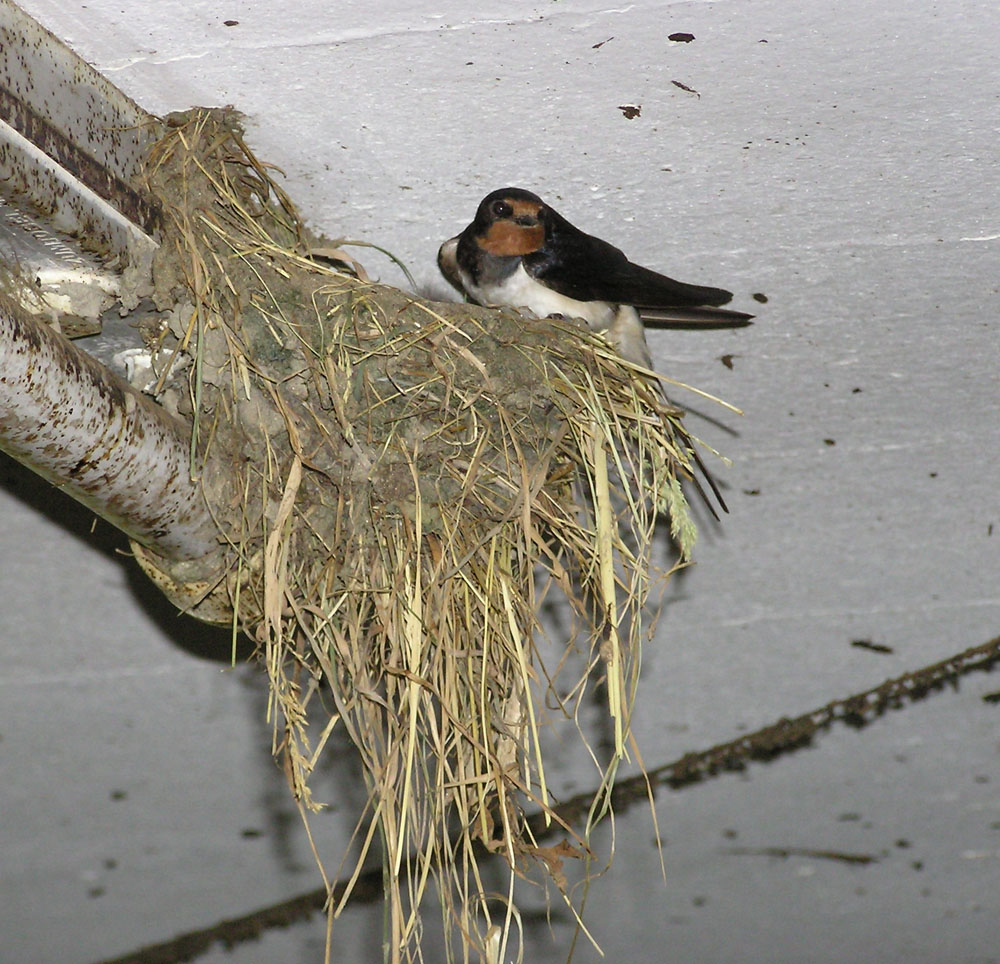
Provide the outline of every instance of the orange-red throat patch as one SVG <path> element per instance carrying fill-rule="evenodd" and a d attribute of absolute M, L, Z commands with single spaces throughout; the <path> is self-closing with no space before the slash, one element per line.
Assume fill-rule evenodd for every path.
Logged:
<path fill-rule="evenodd" d="M 528 216 L 526 217 L 537 218 L 540 216 L 540 206 L 537 201 L 508 199 L 508 203 L 512 206 L 514 217 Z"/>
<path fill-rule="evenodd" d="M 524 256 L 540 249 L 544 242 L 544 226 L 540 224 L 532 226 L 519 225 L 509 220 L 502 220 L 493 223 L 484 236 L 480 238 L 481 247 L 491 255 L 504 257 Z"/>

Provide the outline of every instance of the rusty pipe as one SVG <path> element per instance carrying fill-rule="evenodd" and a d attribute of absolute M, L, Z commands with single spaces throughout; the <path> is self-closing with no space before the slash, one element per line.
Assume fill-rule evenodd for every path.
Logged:
<path fill-rule="evenodd" d="M 219 567 L 220 543 L 200 487 L 190 479 L 189 428 L 45 324 L 29 316 L 6 298 L 0 298 L 0 448 L 128 535 L 134 541 L 171 563 L 205 559 L 204 572 Z"/>

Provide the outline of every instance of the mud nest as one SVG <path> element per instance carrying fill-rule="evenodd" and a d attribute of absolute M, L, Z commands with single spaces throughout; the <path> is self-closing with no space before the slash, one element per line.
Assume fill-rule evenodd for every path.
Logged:
<path fill-rule="evenodd" d="M 589 830 L 605 812 L 616 767 L 629 751 L 629 723 L 644 631 L 643 611 L 651 582 L 650 547 L 658 513 L 667 515 L 683 561 L 695 539 L 680 482 L 691 475 L 693 447 L 676 410 L 600 337 L 570 323 L 528 320 L 516 313 L 435 303 L 362 279 L 346 256 L 327 247 L 324 259 L 291 202 L 245 144 L 232 112 L 199 110 L 170 118 L 166 134 L 149 155 L 144 186 L 164 204 L 161 247 L 153 268 L 160 325 L 145 334 L 154 350 L 157 398 L 191 422 L 193 464 L 228 550 L 227 570 L 200 594 L 225 601 L 208 618 L 229 618 L 256 641 L 270 680 L 276 748 L 303 812 L 316 807 L 309 781 L 335 728 L 342 727 L 361 755 L 369 799 L 356 830 L 362 856 L 380 852 L 386 880 L 388 960 L 420 960 L 422 899 L 435 885 L 444 909 L 445 931 L 460 935 L 461 958 L 499 959 L 516 920 L 513 881 L 536 863 L 563 890 L 562 857 L 589 858 Z M 586 827 L 562 826 L 563 844 L 542 849 L 531 836 L 525 816 L 539 810 L 561 823 L 547 784 L 543 728 L 553 718 L 573 720 L 583 696 L 600 685 L 614 743 L 608 753 L 591 752 L 598 789 Z M 572 614 L 562 639 L 546 642 L 537 613 L 548 597 L 561 597 Z M 477 864 L 486 850 L 503 856 L 510 886 L 499 901 L 488 896 Z"/>

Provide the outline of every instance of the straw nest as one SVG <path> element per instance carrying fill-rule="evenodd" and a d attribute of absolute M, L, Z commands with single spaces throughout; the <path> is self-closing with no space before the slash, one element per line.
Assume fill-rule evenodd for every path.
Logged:
<path fill-rule="evenodd" d="M 461 958 L 509 959 L 507 940 L 517 922 L 512 882 L 536 863 L 563 889 L 562 857 L 589 858 L 588 833 L 609 807 L 611 781 L 629 746 L 629 720 L 639 669 L 651 539 L 658 514 L 667 514 L 683 560 L 695 538 L 679 480 L 690 476 L 693 447 L 676 411 L 602 339 L 570 323 L 527 320 L 516 313 L 434 303 L 366 280 L 346 255 L 328 249 L 323 262 L 292 203 L 246 146 L 232 112 L 199 110 L 175 117 L 148 158 L 144 185 L 164 204 L 163 234 L 153 276 L 163 324 L 147 335 L 156 348 L 159 399 L 192 422 L 194 464 L 232 556 L 223 589 L 238 625 L 256 640 L 270 679 L 276 745 L 301 808 L 315 808 L 309 780 L 335 727 L 343 727 L 362 759 L 370 802 L 356 829 L 362 855 L 380 853 L 385 873 L 388 960 L 420 960 L 422 898 L 436 886 L 449 932 L 460 935 Z M 573 719 L 584 693 L 601 684 L 614 743 L 609 753 L 591 752 L 599 788 L 586 827 L 561 826 L 562 846 L 541 848 L 529 832 L 526 815 L 541 810 L 561 824 L 547 781 L 542 729 L 550 718 Z M 538 611 L 546 596 L 561 596 L 576 615 L 554 665 L 544 665 Z M 488 897 L 477 862 L 487 850 L 507 859 L 509 888 L 499 902 Z"/>

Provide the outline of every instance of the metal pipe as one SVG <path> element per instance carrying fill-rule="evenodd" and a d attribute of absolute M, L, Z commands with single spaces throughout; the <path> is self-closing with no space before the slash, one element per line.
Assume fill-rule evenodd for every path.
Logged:
<path fill-rule="evenodd" d="M 0 448 L 159 556 L 174 563 L 220 556 L 219 532 L 208 511 L 201 488 L 190 479 L 189 428 L 45 324 L 27 315 L 10 301 L 0 297 Z"/>

